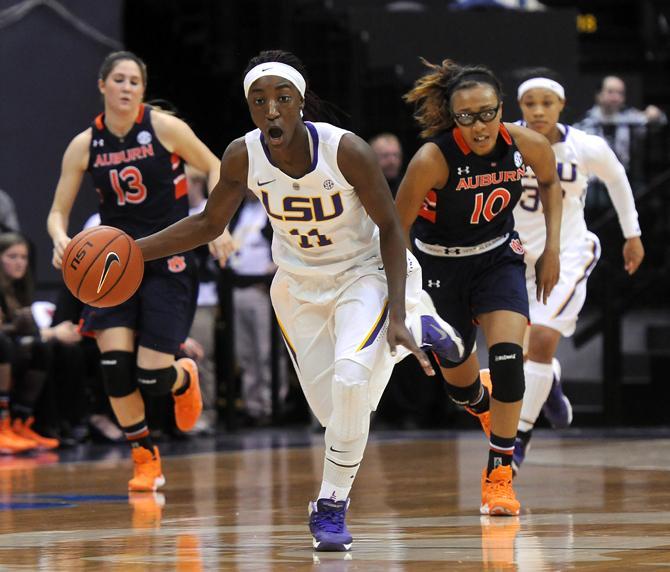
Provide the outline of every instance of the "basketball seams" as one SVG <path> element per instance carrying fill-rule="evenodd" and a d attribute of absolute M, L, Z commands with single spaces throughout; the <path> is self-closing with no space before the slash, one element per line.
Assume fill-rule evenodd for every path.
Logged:
<path fill-rule="evenodd" d="M 122 238 L 127 242 L 128 246 L 128 255 L 126 259 L 125 264 L 115 282 L 107 289 L 105 293 L 98 297 L 88 302 L 89 305 L 93 305 L 93 303 L 103 298 L 109 294 L 116 286 L 121 280 L 124 276 L 127 269 L 130 263 L 131 257 L 133 253 L 133 245 L 131 241 L 127 235 L 123 234 L 115 237 L 113 240 L 120 238 Z"/>
<path fill-rule="evenodd" d="M 101 226 L 91 229 L 87 235 L 80 238 L 75 244 L 73 239 L 68 245 L 64 254 L 64 259 L 62 263 L 62 267 L 63 269 L 68 266 L 71 262 L 70 258 L 71 254 L 77 251 L 77 247 L 84 241 L 90 240 L 91 235 L 96 234 L 94 233 L 113 227 Z"/>
<path fill-rule="evenodd" d="M 121 229 L 105 225 L 83 230 L 70 241 L 63 255 L 62 273 L 65 284 L 73 295 L 86 304 L 96 307 L 109 307 L 121 304 L 137 292 L 144 274 L 144 263 L 142 252 L 132 238 Z M 109 266 L 117 263 L 120 267 L 113 269 Z M 102 293 L 98 291 L 104 284 L 105 288 Z M 97 275 L 99 280 L 93 281 Z M 124 240 L 118 241 L 121 236 Z"/>
<path fill-rule="evenodd" d="M 116 235 L 99 249 L 99 252 L 95 256 L 87 268 L 82 277 L 77 288 L 77 292 L 76 297 L 79 298 L 80 291 L 83 284 L 89 272 L 96 262 L 109 246 L 113 242 L 121 235 Z M 86 302 L 84 303 L 90 304 L 90 302 Z M 106 227 L 109 228 L 115 228 L 113 227 Z"/>

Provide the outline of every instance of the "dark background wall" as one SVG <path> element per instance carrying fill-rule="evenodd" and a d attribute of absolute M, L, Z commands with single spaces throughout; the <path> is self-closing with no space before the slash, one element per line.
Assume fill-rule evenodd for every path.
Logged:
<path fill-rule="evenodd" d="M 50 265 L 52 243 L 46 232 L 45 222 L 59 173 L 61 157 L 68 143 L 78 132 L 82 131 L 100 110 L 100 99 L 96 85 L 97 70 L 105 54 L 121 44 L 121 0 L 90 1 L 86 0 L 69 0 L 61 5 L 67 10 L 57 11 L 45 4 L 26 10 L 27 4 L 9 0 L 0 0 L 0 187 L 8 192 L 14 199 L 23 229 L 37 247 L 38 280 L 55 282 L 60 276 Z M 86 219 L 98 207 L 94 189 L 85 181 L 71 218 L 71 232 L 75 233 Z"/>

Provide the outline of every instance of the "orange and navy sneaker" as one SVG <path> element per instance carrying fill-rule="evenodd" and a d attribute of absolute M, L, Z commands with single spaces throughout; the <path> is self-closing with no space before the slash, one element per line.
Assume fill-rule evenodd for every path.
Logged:
<path fill-rule="evenodd" d="M 517 565 L 515 561 L 515 541 L 520 529 L 519 517 L 510 517 L 505 519 L 493 518 L 489 516 L 481 516 L 482 561 L 484 570 L 517 570 Z"/>
<path fill-rule="evenodd" d="M 501 466 L 497 467 L 487 475 L 487 469 L 485 468 L 482 475 L 482 500 L 480 508 L 480 513 L 485 515 L 496 516 L 518 516 L 520 511 L 520 503 L 516 498 L 512 485 L 513 474 L 511 466 Z"/>
<path fill-rule="evenodd" d="M 132 447 L 132 457 L 134 464 L 134 477 L 129 481 L 128 486 L 129 491 L 138 492 L 154 492 L 165 484 L 165 479 L 162 473 L 160 455 L 157 447 L 154 446 L 153 454 L 150 450 L 140 446 Z"/>
<path fill-rule="evenodd" d="M 466 406 L 465 410 L 472 415 L 478 418 L 481 424 L 483 430 L 488 438 L 490 438 L 490 409 L 482 413 L 478 413 Z M 492 386 L 491 378 L 489 369 L 482 369 L 480 372 L 480 377 L 482 385 L 489 391 L 489 399 L 491 398 Z"/>
<path fill-rule="evenodd" d="M 24 439 L 34 442 L 37 449 L 47 450 L 59 448 L 60 443 L 59 439 L 45 437 L 39 434 L 31 428 L 34 423 L 34 417 L 29 417 L 26 421 L 19 418 L 14 419 L 12 423 L 12 429 L 13 433 Z"/>
<path fill-rule="evenodd" d="M 9 417 L 8 417 L 0 421 L 0 454 L 13 454 L 36 449 L 38 444 L 33 441 L 19 436 L 12 431 Z"/>
<path fill-rule="evenodd" d="M 190 431 L 195 425 L 202 411 L 203 404 L 199 382 L 199 377 L 197 365 L 191 358 L 180 358 L 176 363 L 188 373 L 190 377 L 190 383 L 188 388 L 183 394 L 179 395 L 173 394 L 175 403 L 175 418 L 177 427 L 184 432 Z"/>

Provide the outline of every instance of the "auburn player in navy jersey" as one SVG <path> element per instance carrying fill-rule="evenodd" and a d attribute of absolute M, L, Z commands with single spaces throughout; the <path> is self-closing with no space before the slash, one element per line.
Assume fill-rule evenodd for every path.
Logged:
<path fill-rule="evenodd" d="M 522 345 L 529 314 L 523 248 L 514 230 L 513 208 L 522 194 L 521 180 L 528 164 L 536 174 L 544 210 L 547 238 L 545 248 L 537 263 L 537 297 L 545 302 L 558 279 L 561 193 L 551 145 L 529 129 L 502 123 L 502 87 L 491 71 L 483 67 L 462 67 L 447 59 L 440 66 L 424 62 L 430 69 L 404 98 L 417 106 L 415 115 L 426 141 L 412 159 L 395 199 L 406 233 L 414 224 L 414 251 L 423 269 L 424 288 L 430 293 L 441 316 L 462 333 L 466 356 L 458 365 L 439 359 L 451 399 L 478 417 L 490 439 L 489 461 L 482 474 L 482 514 L 517 515 L 521 506 L 513 492 L 511 462 L 524 388 L 523 355 Z M 476 324 L 482 326 L 489 352 L 490 380 L 482 374 L 475 350 Z"/>
<path fill-rule="evenodd" d="M 49 233 L 54 243 L 53 264 L 60 268 L 64 250 L 69 241 L 68 219 L 85 171 L 90 173 L 99 194 L 101 223 L 121 228 L 134 238 L 140 238 L 164 228 L 189 214 L 184 161 L 207 173 L 211 188 L 217 182 L 220 162 L 183 121 L 142 103 L 147 81 L 146 65 L 131 52 L 114 52 L 105 59 L 100 70 L 98 86 L 104 100 L 104 112 L 71 141 L 64 154 L 61 173 L 47 222 Z M 134 476 L 128 484 L 131 491 L 152 491 L 164 484 L 158 449 L 153 444 L 147 427 L 143 397 L 173 393 L 175 401 L 175 417 L 179 428 L 187 432 L 196 422 L 202 408 L 197 369 L 194 362 L 188 359 L 175 360 L 175 353 L 188 334 L 195 309 L 197 282 L 191 252 L 181 252 L 174 256 L 147 263 L 141 288 L 130 300 L 116 307 L 104 309 L 85 307 L 82 330 L 94 333 L 101 353 L 101 364 L 106 391 L 118 420 L 132 446 Z"/>

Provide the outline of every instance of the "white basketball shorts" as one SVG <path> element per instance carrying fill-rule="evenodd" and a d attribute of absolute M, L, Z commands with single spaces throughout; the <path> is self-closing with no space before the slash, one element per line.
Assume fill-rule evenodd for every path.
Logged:
<path fill-rule="evenodd" d="M 536 300 L 535 268 L 533 264 L 527 263 L 526 276 L 530 307 L 530 315 L 531 325 L 542 325 L 558 331 L 565 337 L 571 336 L 575 330 L 578 316 L 584 304 L 586 295 L 586 285 L 588 277 L 599 260 L 601 250 L 599 240 L 595 234 L 587 232 L 582 243 L 572 244 L 561 252 L 560 259 L 561 270 L 559 280 L 549 297 L 546 305 Z"/>
<path fill-rule="evenodd" d="M 370 372 L 369 391 L 370 409 L 375 410 L 390 377 L 394 364 L 409 354 L 409 350 L 400 346 L 396 348 L 396 356 L 391 356 L 386 334 L 388 326 L 387 311 L 388 290 L 386 277 L 380 257 L 376 256 L 336 276 L 298 276 L 279 270 L 272 283 L 271 297 L 281 330 L 303 391 L 310 407 L 323 426 L 327 424 L 332 411 L 332 392 L 333 364 L 340 359 L 350 359 L 365 367 Z M 419 303 L 422 285 L 421 268 L 412 254 L 407 250 L 406 311 L 408 327 L 415 316 L 414 310 Z"/>

